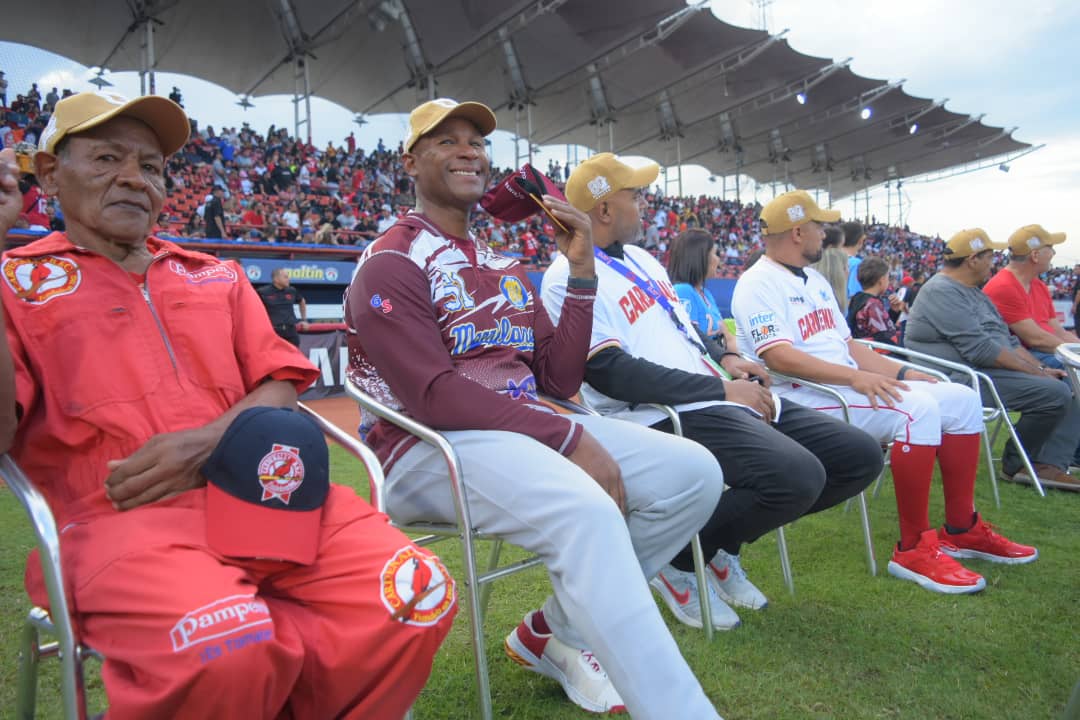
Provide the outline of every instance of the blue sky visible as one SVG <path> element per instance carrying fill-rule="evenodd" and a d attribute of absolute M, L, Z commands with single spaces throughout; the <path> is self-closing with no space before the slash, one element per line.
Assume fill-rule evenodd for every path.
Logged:
<path fill-rule="evenodd" d="M 1048 147 L 1013 163 L 1009 174 L 990 169 L 930 183 L 905 182 L 907 223 L 916 231 L 947 236 L 964 227 L 984 227 L 994 239 L 1005 239 L 1015 228 L 1035 222 L 1071 237 L 1059 250 L 1058 264 L 1080 262 L 1080 214 L 1076 211 L 1080 177 L 1080 82 L 1074 42 L 1080 35 L 1080 2 L 1061 0 L 890 0 L 886 2 L 863 0 L 774 0 L 765 7 L 770 32 L 788 29 L 787 41 L 799 52 L 831 58 L 854 57 L 851 68 L 859 74 L 890 80 L 907 79 L 904 88 L 908 93 L 935 99 L 949 98 L 948 110 L 972 114 L 987 113 L 984 122 L 1001 127 L 1019 126 L 1015 139 Z M 174 84 L 182 89 L 187 110 L 204 124 L 238 126 L 246 120 L 262 133 L 272 123 L 292 127 L 293 111 L 290 97 L 255 98 L 256 107 L 245 111 L 235 105 L 237 97 L 212 83 L 167 73 L 157 73 L 157 91 L 165 96 Z M 92 71 L 56 54 L 0 41 L 0 67 L 8 76 L 10 97 L 36 81 L 44 94 L 53 85 L 88 91 Z M 407 134 L 405 116 L 377 116 L 361 128 L 352 122 L 352 112 L 319 98 L 312 101 L 315 144 L 339 143 L 352 129 L 362 147 L 373 147 L 380 137 L 394 145 Z M 712 0 L 711 8 L 718 17 L 735 25 L 758 27 L 760 13 L 752 0 Z M 683 172 L 685 194 L 717 194 L 719 185 L 707 182 L 708 171 L 692 165 Z M 497 132 L 493 146 L 493 161 L 503 167 L 515 164 L 512 136 Z M 131 96 L 138 94 L 138 79 L 135 73 L 107 74 L 118 92 Z M 568 150 L 563 147 L 544 148 L 535 163 L 545 168 L 549 158 L 565 161 Z M 871 211 L 885 219 L 885 189 L 871 189 Z M 742 196 L 768 200 L 770 188 L 749 188 Z M 850 199 L 836 204 L 847 215 L 853 211 Z"/>

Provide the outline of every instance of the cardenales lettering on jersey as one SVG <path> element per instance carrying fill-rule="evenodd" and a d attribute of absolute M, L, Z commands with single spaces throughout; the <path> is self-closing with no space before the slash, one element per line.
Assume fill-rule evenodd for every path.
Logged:
<path fill-rule="evenodd" d="M 797 323 L 801 335 L 801 339 L 804 341 L 816 334 L 831 329 L 836 329 L 835 319 L 830 308 L 817 308 L 800 317 Z"/>
<path fill-rule="evenodd" d="M 635 323 L 643 314 L 656 304 L 656 300 L 648 293 L 636 285 L 631 285 L 627 293 L 619 299 L 618 304 L 631 324 Z M 667 299 L 675 306 L 681 302 L 670 283 L 666 281 L 653 281 Z"/>

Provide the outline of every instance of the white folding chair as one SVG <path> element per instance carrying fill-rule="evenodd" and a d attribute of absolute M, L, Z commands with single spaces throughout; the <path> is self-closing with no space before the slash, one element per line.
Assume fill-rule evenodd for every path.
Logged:
<path fill-rule="evenodd" d="M 61 704 L 64 720 L 79 720 L 86 717 L 86 705 L 83 660 L 88 657 L 103 659 L 97 652 L 78 642 L 70 616 L 69 607 L 64 589 L 59 537 L 54 517 L 44 497 L 8 454 L 0 455 L 0 476 L 24 509 L 34 531 L 51 612 L 37 606 L 30 610 L 20 638 L 15 709 L 15 717 L 22 720 L 35 718 L 39 663 L 41 658 L 56 657 L 60 660 Z M 43 635 L 52 636 L 54 640 L 44 640 Z"/>
<path fill-rule="evenodd" d="M 467 594 L 480 716 L 484 720 L 491 720 L 493 713 L 490 691 L 490 682 L 483 636 L 483 616 L 492 583 L 496 580 L 541 564 L 541 558 L 534 556 L 499 566 L 502 540 L 475 530 L 472 522 L 459 458 L 453 447 L 443 435 L 375 399 L 346 380 L 346 392 L 367 412 L 399 427 L 437 450 L 445 462 L 454 500 L 457 523 L 418 522 L 393 524 L 404 532 L 422 535 L 412 541 L 421 546 L 456 537 L 461 541 Z M 333 439 L 361 458 L 367 468 L 371 485 L 371 502 L 379 510 L 388 514 L 383 491 L 384 476 L 380 465 L 366 445 L 323 420 L 320 424 Z M 476 557 L 476 544 L 483 539 L 492 543 L 487 569 L 480 573 Z M 302 409 L 310 413 L 311 409 L 301 404 Z"/>
<path fill-rule="evenodd" d="M 1080 343 L 1063 343 L 1056 348 L 1055 355 L 1063 364 L 1070 379 L 1070 383 L 1075 397 L 1080 397 Z"/>
<path fill-rule="evenodd" d="M 1008 411 L 989 375 L 965 365 L 909 349 L 859 338 L 859 343 L 876 350 L 882 350 L 897 356 L 892 359 L 910 367 L 948 379 L 941 371 L 934 372 L 936 367 L 961 374 L 965 378 L 966 384 L 982 397 L 988 397 L 994 402 L 992 407 L 983 407 L 983 428 L 981 433 L 987 461 L 987 467 L 996 507 L 1001 507 L 993 445 L 1002 426 L 1007 429 L 1023 464 L 1039 495 L 1045 497 L 1045 491 L 1040 481 L 1008 415 Z M 991 425 L 995 425 L 993 433 L 988 430 Z M 986 390 L 986 394 L 980 393 L 981 388 Z"/>
<path fill-rule="evenodd" d="M 833 398 L 839 403 L 845 423 L 851 424 L 850 409 L 845 397 L 833 387 L 801 378 L 787 375 L 770 370 L 770 376 L 775 380 L 786 382 L 794 382 L 806 387 L 816 390 Z M 864 490 L 857 495 L 864 542 L 866 548 L 868 569 L 872 577 L 877 575 L 877 567 L 873 544 L 871 527 Z M 783 526 L 777 529 L 784 579 L 790 592 L 794 595 L 794 583 Z"/>

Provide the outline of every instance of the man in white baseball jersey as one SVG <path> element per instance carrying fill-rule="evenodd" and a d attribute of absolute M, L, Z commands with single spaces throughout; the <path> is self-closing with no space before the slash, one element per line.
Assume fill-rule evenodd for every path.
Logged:
<path fill-rule="evenodd" d="M 565 398 L 575 393 L 582 381 L 596 286 L 589 217 L 554 197 L 543 196 L 544 207 L 570 232 L 560 232 L 555 239 L 571 268 L 570 295 L 556 324 L 551 321 L 519 262 L 496 254 L 469 233 L 469 216 L 487 187 L 491 169 L 483 138 L 497 125 L 493 112 L 483 104 L 442 99 L 422 104 L 411 113 L 403 163 L 416 188 L 416 206 L 367 249 L 346 297 L 351 379 L 383 401 L 442 431 L 460 456 L 473 527 L 539 554 L 549 571 L 554 593 L 505 638 L 506 651 L 520 665 L 560 682 L 571 701 L 592 712 L 627 710 L 636 718 L 662 720 L 669 718 L 719 719 L 681 654 L 652 599 L 646 582 L 703 524 L 722 491 L 722 471 L 713 458 L 695 443 L 601 417 L 556 415 L 538 402 L 538 390 Z M 454 521 L 456 513 L 440 453 L 380 420 L 366 436 L 385 467 L 388 514 L 398 521 Z"/>
<path fill-rule="evenodd" d="M 824 232 L 821 223 L 838 221 L 840 212 L 821 210 L 806 191 L 794 191 L 778 196 L 761 210 L 761 220 L 766 250 L 765 257 L 740 277 L 732 301 L 741 347 L 752 348 L 771 370 L 834 386 L 846 396 L 853 422 L 884 443 L 892 443 L 891 461 L 900 525 L 900 539 L 888 567 L 890 574 L 936 592 L 959 594 L 977 592 L 985 587 L 985 579 L 952 559 L 971 557 L 1012 564 L 1035 561 L 1037 549 L 1012 542 L 997 533 L 975 511 L 973 498 L 982 418 L 980 399 L 973 390 L 957 383 L 934 383 L 933 377 L 907 368 L 853 341 L 826 279 L 807 265 L 819 259 Z M 797 384 L 782 384 L 776 389 L 785 396 L 839 417 L 843 414 L 834 399 Z M 945 526 L 934 531 L 928 517 L 928 499 L 935 458 L 942 472 L 946 509 Z"/>
<path fill-rule="evenodd" d="M 671 432 L 672 422 L 649 402 L 676 406 L 684 435 L 706 447 L 720 462 L 728 488 L 700 533 L 708 568 L 713 626 L 723 630 L 739 625 L 738 615 L 725 603 L 754 610 L 766 606 L 766 597 L 744 576 L 739 557 L 741 546 L 805 514 L 823 510 L 859 493 L 878 475 L 883 461 L 878 443 L 861 430 L 785 400 L 777 406 L 766 387 L 770 381 L 765 367 L 746 361 L 732 348 L 722 348 L 696 329 L 662 266 L 635 243 L 642 229 L 643 191 L 658 176 L 657 164 L 633 169 L 608 152 L 594 156 L 576 168 L 565 185 L 568 201 L 591 218 L 599 285 L 593 314 L 592 337 L 582 394 L 601 413 Z M 687 546 L 651 580 L 653 587 L 680 621 L 700 628 L 702 615 L 691 550 Z M 558 258 L 545 274 L 542 300 L 552 317 L 557 317 L 568 300 L 571 268 L 565 258 Z"/>

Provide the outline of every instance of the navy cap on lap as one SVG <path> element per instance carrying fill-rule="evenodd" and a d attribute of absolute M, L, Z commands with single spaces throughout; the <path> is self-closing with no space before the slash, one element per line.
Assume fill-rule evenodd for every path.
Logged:
<path fill-rule="evenodd" d="M 323 506 L 329 491 L 329 459 L 325 438 L 318 426 L 303 414 L 282 408 L 254 407 L 243 411 L 233 421 L 201 470 L 207 481 L 207 542 L 213 550 L 225 556 L 280 559 L 310 565 L 317 555 Z"/>

